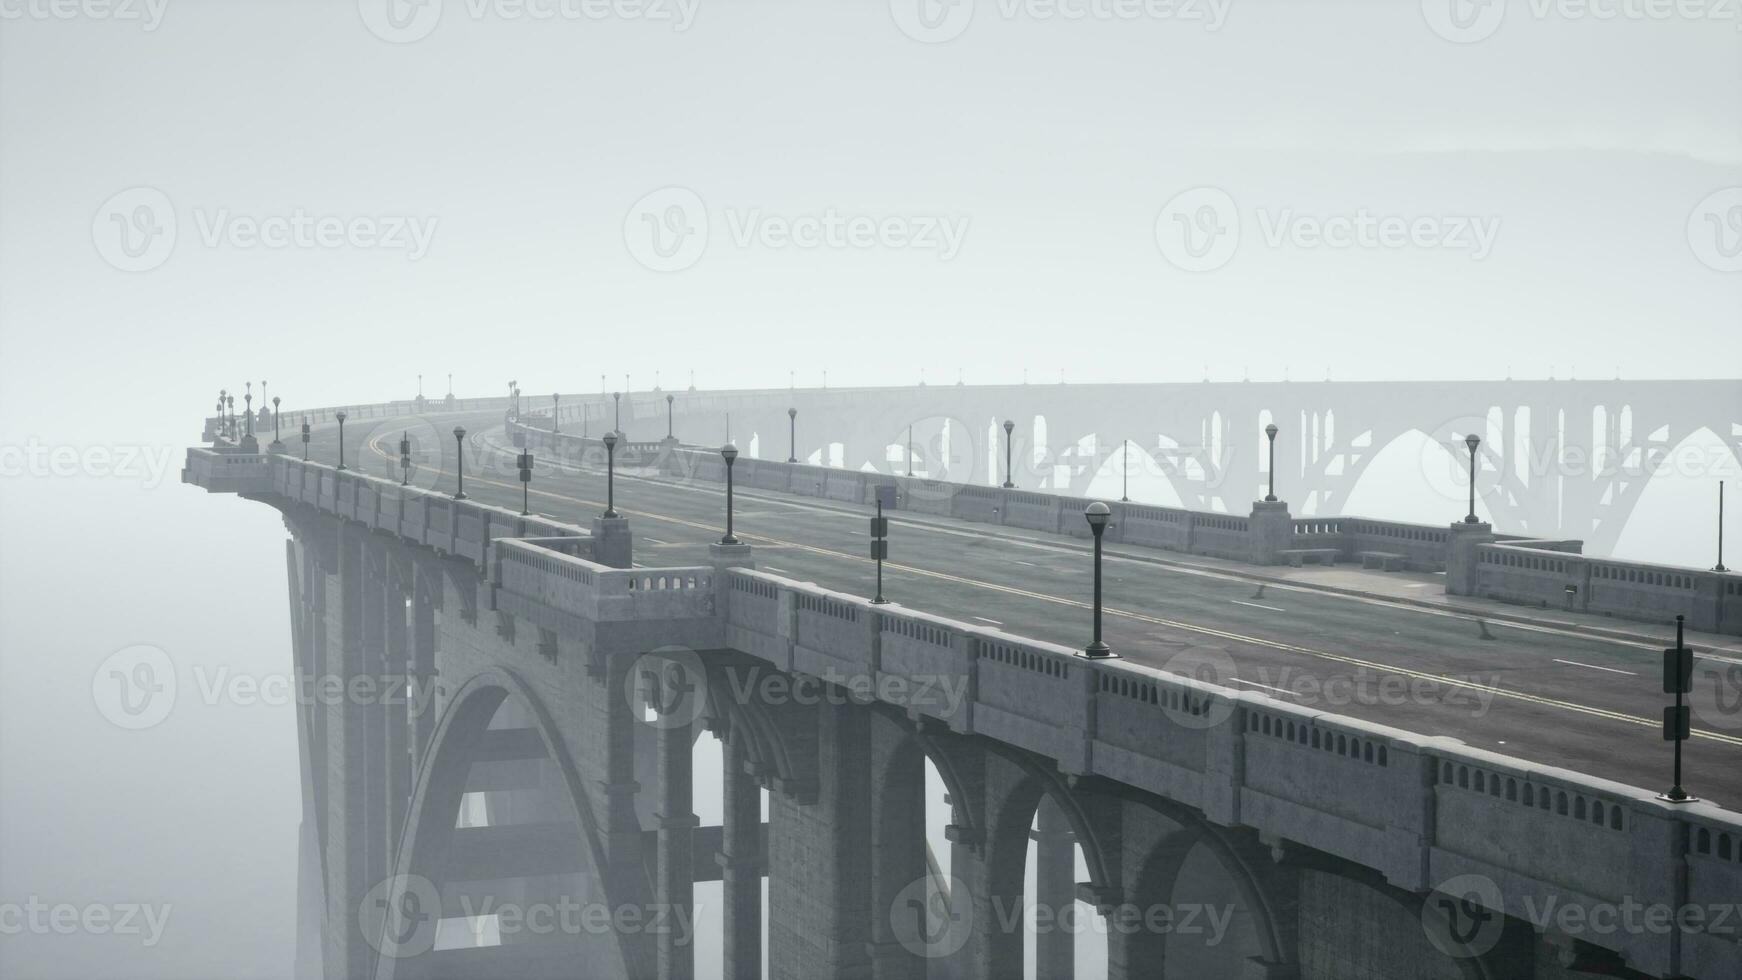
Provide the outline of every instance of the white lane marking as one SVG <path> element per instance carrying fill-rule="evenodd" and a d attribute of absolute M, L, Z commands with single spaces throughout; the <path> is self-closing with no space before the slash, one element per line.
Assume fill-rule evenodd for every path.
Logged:
<path fill-rule="evenodd" d="M 1033 563 L 1021 560 L 1011 559 L 1012 563 L 1029 567 L 1038 567 Z"/>
<path fill-rule="evenodd" d="M 1636 672 L 1629 671 L 1572 661 L 1557 658 L 1553 658 L 1554 662 L 1569 665 L 1583 667 L 1596 670 L 1633 676 L 1639 676 Z"/>
<path fill-rule="evenodd" d="M 1004 625 L 999 621 L 981 616 L 975 615 L 972 618 L 994 625 Z"/>
<path fill-rule="evenodd" d="M 642 539 L 643 543 L 654 545 L 665 545 L 667 542 L 649 537 L 644 536 Z"/>
<path fill-rule="evenodd" d="M 792 574 L 785 569 L 770 565 L 763 566 L 766 570 L 782 574 Z"/>
<path fill-rule="evenodd" d="M 1287 612 L 1282 608 L 1244 600 L 1232 600 L 1231 598 L 1230 602 L 1246 606 L 1279 612 Z"/>
<path fill-rule="evenodd" d="M 1292 697 L 1298 697 L 1296 693 L 1288 690 L 1268 685 L 1242 679 L 1237 677 L 1230 679 L 1235 683 L 1253 687 L 1261 688 L 1286 695 Z"/>

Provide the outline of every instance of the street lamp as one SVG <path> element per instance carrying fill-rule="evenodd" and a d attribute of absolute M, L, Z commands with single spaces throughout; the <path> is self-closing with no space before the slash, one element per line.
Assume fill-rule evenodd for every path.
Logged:
<path fill-rule="evenodd" d="M 1090 658 L 1103 658 L 1112 656 L 1111 648 L 1102 640 L 1102 542 L 1104 531 L 1110 520 L 1111 509 L 1103 502 L 1094 501 L 1084 509 L 1085 518 L 1091 529 L 1094 540 L 1093 613 L 1093 639 L 1083 653 Z"/>
<path fill-rule="evenodd" d="M 726 522 L 725 533 L 719 544 L 724 545 L 736 545 L 740 543 L 733 533 L 733 465 L 739 453 L 735 445 L 729 442 L 721 448 L 720 453 L 726 464 Z"/>
<path fill-rule="evenodd" d="M 668 408 L 668 439 L 674 439 L 673 412 L 674 395 L 668 393 L 665 398 Z"/>
<path fill-rule="evenodd" d="M 280 443 L 281 438 L 280 433 L 280 417 L 279 406 L 280 400 L 279 396 L 273 396 L 272 400 L 273 408 L 274 442 L 276 444 Z"/>
<path fill-rule="evenodd" d="M 560 434 L 560 414 L 559 410 L 560 400 L 560 393 L 553 393 L 552 397 L 553 403 L 553 434 Z"/>
<path fill-rule="evenodd" d="M 464 439 L 466 435 L 466 429 L 462 426 L 456 426 L 452 432 L 456 440 L 458 462 L 456 473 L 457 478 L 455 500 L 464 500 L 469 498 L 463 489 L 464 451 Z"/>
<path fill-rule="evenodd" d="M 230 435 L 232 439 L 236 438 L 238 434 L 234 412 L 234 396 L 231 394 L 226 396 L 225 400 L 228 413 L 228 426 Z"/>
<path fill-rule="evenodd" d="M 303 461 L 308 461 L 309 446 L 311 435 L 310 425 L 305 416 L 304 420 L 301 424 L 301 439 L 303 446 Z"/>
<path fill-rule="evenodd" d="M 409 484 L 409 472 L 411 465 L 411 445 L 407 432 L 402 432 L 402 438 L 399 443 L 400 457 L 402 469 L 402 486 Z"/>
<path fill-rule="evenodd" d="M 614 509 L 614 450 L 619 438 L 615 432 L 605 434 L 602 440 L 607 450 L 608 458 L 607 508 L 602 516 L 607 519 L 613 519 L 620 516 Z"/>
<path fill-rule="evenodd" d="M 1007 419 L 1003 424 L 1003 428 L 1006 438 L 1006 479 L 1003 484 L 1003 488 L 1015 488 L 1012 477 L 1012 435 L 1014 427 L 1014 422 Z"/>
<path fill-rule="evenodd" d="M 614 392 L 613 396 L 615 404 L 615 420 L 613 428 L 615 432 L 621 432 L 621 402 L 622 392 Z"/>
<path fill-rule="evenodd" d="M 1481 441 L 1479 436 L 1473 433 L 1466 436 L 1465 442 L 1469 450 L 1470 462 L 1469 487 L 1469 511 L 1463 522 L 1469 524 L 1481 523 L 1475 513 L 1475 486 L 1477 469 L 1476 454 Z"/>
<path fill-rule="evenodd" d="M 338 470 L 343 471 L 347 468 L 344 461 L 344 424 L 348 415 L 343 411 L 338 411 L 335 416 L 339 426 L 338 451 Z"/>
<path fill-rule="evenodd" d="M 796 463 L 796 419 L 797 411 L 795 407 L 789 407 L 788 413 L 789 417 L 789 463 Z"/>
<path fill-rule="evenodd" d="M 1267 494 L 1264 499 L 1269 502 L 1273 502 L 1278 499 L 1275 494 L 1275 441 L 1278 431 L 1278 427 L 1274 423 L 1266 425 L 1265 430 L 1269 445 L 1269 456 L 1268 469 L 1269 485 Z"/>
<path fill-rule="evenodd" d="M 1720 480 L 1718 488 L 1718 526 L 1717 541 L 1718 559 L 1713 571 L 1722 573 L 1728 571 L 1723 562 L 1724 485 L 1724 481 Z"/>

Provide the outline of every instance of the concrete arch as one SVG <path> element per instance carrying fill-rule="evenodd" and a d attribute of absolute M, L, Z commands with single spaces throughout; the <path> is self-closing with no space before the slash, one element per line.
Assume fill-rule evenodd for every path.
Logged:
<path fill-rule="evenodd" d="M 389 908 L 402 908 L 408 890 L 442 878 L 438 870 L 446 856 L 476 750 L 494 715 L 506 702 L 512 701 L 524 712 L 562 782 L 571 817 L 576 825 L 589 871 L 602 882 L 606 882 L 607 856 L 593 820 L 594 806 L 554 722 L 531 687 L 508 667 L 491 667 L 472 676 L 458 687 L 436 726 L 416 780 L 385 898 Z M 432 964 L 429 950 L 410 956 L 380 955 L 376 960 L 376 980 L 410 980 L 427 975 Z M 645 976 L 644 954 L 634 941 L 618 936 L 615 975 Z M 645 900 L 646 896 L 613 895 L 612 903 Z M 381 949 L 383 937 L 365 937 Z"/>

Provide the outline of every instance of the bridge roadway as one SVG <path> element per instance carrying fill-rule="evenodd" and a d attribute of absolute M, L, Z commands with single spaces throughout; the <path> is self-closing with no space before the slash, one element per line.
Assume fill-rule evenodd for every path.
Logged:
<path fill-rule="evenodd" d="M 1644 788 L 1665 789 L 1670 782 L 1670 748 L 1661 738 L 1660 647 L 1640 625 L 1638 640 L 1590 634 L 1552 622 L 1508 622 L 1396 600 L 1254 581 L 1251 570 L 1243 574 L 1141 547 L 1109 548 L 1104 575 L 1106 639 L 1117 653 L 1133 661 L 1271 695 L 1291 703 L 1428 735 L 1453 736 L 1471 745 Z M 896 604 L 1078 648 L 1088 640 L 1092 581 L 1086 541 L 901 512 L 891 520 L 891 560 L 885 565 L 885 594 Z M 762 570 L 868 597 L 874 588 L 864 506 L 739 488 L 734 528 Z M 703 565 L 724 524 L 723 487 L 619 467 L 616 507 L 632 523 L 637 566 Z M 1742 804 L 1742 704 L 1722 712 L 1708 699 L 1687 746 L 1685 783 L 1691 792 L 1722 805 Z M 443 433 L 457 422 L 468 427 L 465 489 L 478 500 L 519 509 L 522 490 L 500 414 L 435 416 Z M 531 486 L 532 510 L 584 526 L 605 508 L 605 472 L 539 459 Z M 358 447 L 350 434 L 352 463 L 368 473 L 398 477 L 398 425 L 385 422 Z M 442 438 L 440 467 L 419 466 L 414 483 L 452 489 L 455 442 Z M 337 430 L 316 428 L 310 458 L 332 461 L 336 455 Z M 417 459 L 433 458 L 432 446 L 417 445 Z M 1517 617 L 1518 607 L 1494 607 Z"/>

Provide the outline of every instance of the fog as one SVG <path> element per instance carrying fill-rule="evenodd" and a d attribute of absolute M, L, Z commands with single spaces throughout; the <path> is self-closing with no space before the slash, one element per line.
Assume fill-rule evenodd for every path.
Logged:
<path fill-rule="evenodd" d="M 389 11 L 372 0 L 79 2 L 0 0 L 0 646 L 0 904 L 157 909 L 161 934 L 34 926 L 0 931 L 0 973 L 13 978 L 288 977 L 292 968 L 298 794 L 295 721 L 290 707 L 185 697 L 167 722 L 139 732 L 113 726 L 94 708 L 93 673 L 106 656 L 135 643 L 167 650 L 178 664 L 262 676 L 287 669 L 290 645 L 282 521 L 267 507 L 179 486 L 180 449 L 196 442 L 216 391 L 262 380 L 294 407 L 433 394 L 499 395 L 512 377 L 527 391 L 595 389 L 597 376 L 711 388 L 919 382 L 1298 380 L 1735 377 L 1742 364 L 1742 54 L 1734 15 L 1594 18 L 1556 5 L 1492 4 L 1461 28 L 1436 3 L 1208 1 L 1149 15 L 1117 4 L 694 2 L 608 8 L 445 0 Z M 1622 535 L 1618 555 L 1710 565 L 1712 475 L 1658 479 Z M 1407 446 L 1347 510 L 1403 519 L 1455 518 L 1456 489 L 1424 493 Z M 1730 405 L 1700 446 L 1736 445 L 1742 406 Z M 1238 223 L 1239 235 L 1200 242 L 1204 216 Z M 34 463 L 30 446 L 73 451 L 71 465 Z"/>

